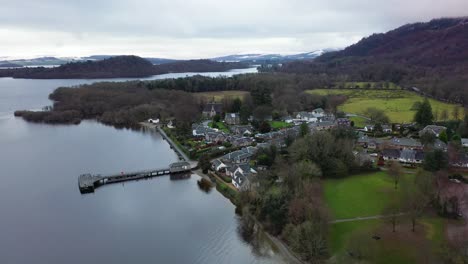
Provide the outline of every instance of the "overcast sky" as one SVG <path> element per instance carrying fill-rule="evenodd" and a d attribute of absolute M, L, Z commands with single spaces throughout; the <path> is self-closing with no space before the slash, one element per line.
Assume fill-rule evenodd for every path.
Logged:
<path fill-rule="evenodd" d="M 21 1 L 0 0 L 0 57 L 67 56 L 83 56 L 97 54 L 133 54 L 143 56 L 179 58 L 202 58 L 241 53 L 291 53 L 306 52 L 327 48 L 341 48 L 356 42 L 363 37 L 376 32 L 384 32 L 410 22 L 428 21 L 433 18 L 468 15 L 468 0 L 237 0 L 233 1 L 217 0 L 42 0 Z"/>

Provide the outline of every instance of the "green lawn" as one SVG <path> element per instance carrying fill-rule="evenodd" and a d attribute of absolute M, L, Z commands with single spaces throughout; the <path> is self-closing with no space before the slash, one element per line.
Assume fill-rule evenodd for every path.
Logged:
<path fill-rule="evenodd" d="M 195 95 L 199 98 L 203 98 L 210 101 L 220 102 L 225 98 L 238 98 L 243 99 L 245 95 L 249 93 L 250 92 L 244 91 L 239 91 L 233 90 L 235 91 L 225 91 L 205 92 L 195 93 Z"/>
<path fill-rule="evenodd" d="M 428 217 L 420 220 L 417 229 L 424 227 L 425 233 L 421 236 L 410 232 L 410 224 L 408 220 L 400 219 L 398 224 L 396 233 L 383 233 L 383 228 L 391 229 L 389 222 L 379 219 L 360 221 L 337 223 L 329 225 L 329 243 L 330 255 L 335 256 L 342 255 L 351 243 L 355 243 L 357 241 L 351 241 L 355 232 L 359 232 L 367 234 L 371 243 L 376 243 L 374 248 L 375 254 L 374 259 L 370 262 L 383 264 L 402 263 L 416 263 L 421 262 L 421 255 L 420 251 L 423 247 L 419 244 L 426 240 L 432 244 L 433 250 L 427 248 L 425 249 L 435 252 L 444 242 L 444 219 L 435 217 Z M 371 238 L 374 234 L 378 234 L 383 237 L 380 241 L 376 241 Z M 411 238 L 408 242 L 405 238 L 404 232 Z"/>
<path fill-rule="evenodd" d="M 224 123 L 220 121 L 221 122 L 217 122 L 216 125 L 217 125 L 217 129 L 218 129 L 227 133 L 229 133 L 229 129 L 228 128 L 225 124 L 226 123 Z M 213 127 L 213 122 L 211 122 L 209 123 L 208 124 L 209 127 Z"/>
<path fill-rule="evenodd" d="M 420 231 L 416 233 L 410 232 L 411 226 L 409 219 L 402 217 L 398 221 L 396 234 L 392 232 L 390 223 L 383 219 L 360 220 L 348 222 L 334 223 L 329 224 L 329 244 L 330 254 L 338 259 L 344 256 L 350 245 L 358 242 L 353 240 L 356 232 L 362 233 L 369 238 L 369 243 L 376 247 L 371 251 L 375 253 L 370 262 L 374 263 L 422 263 L 425 255 L 420 252 L 424 249 L 434 252 L 445 242 L 444 237 L 445 220 L 436 216 L 426 216 L 419 220 L 416 229 Z M 332 214 L 337 219 L 362 217 L 382 214 L 383 210 L 395 196 L 400 200 L 402 196 L 402 188 L 394 189 L 394 183 L 385 171 L 353 176 L 342 179 L 328 179 L 324 181 L 324 192 L 325 200 Z M 400 185 L 407 184 L 413 181 L 414 174 L 407 174 L 400 180 Z M 373 240 L 372 236 L 377 234 L 383 238 L 378 241 Z"/>
<path fill-rule="evenodd" d="M 381 220 L 366 220 L 362 221 L 346 222 L 332 224 L 330 225 L 329 234 L 329 247 L 332 255 L 338 253 L 346 247 L 347 242 L 351 236 L 354 231 L 361 230 L 367 230 L 370 232 L 376 228 L 381 222 Z"/>
<path fill-rule="evenodd" d="M 377 172 L 369 174 L 350 176 L 343 179 L 329 179 L 325 180 L 324 187 L 325 199 L 331 211 L 332 215 L 335 219 L 341 219 L 379 215 L 396 195 L 399 200 L 402 193 L 401 188 L 394 190 L 394 183 L 391 177 L 385 172 Z M 406 180 L 415 176 L 407 175 L 401 178 L 401 184 Z"/>
<path fill-rule="evenodd" d="M 354 127 L 359 128 L 365 128 L 363 127 L 369 123 L 369 121 L 368 120 L 362 117 L 357 116 L 355 117 L 350 117 L 349 119 L 352 121 L 354 121 Z"/>
<path fill-rule="evenodd" d="M 391 120 L 391 122 L 404 123 L 412 122 L 416 111 L 412 109 L 414 102 L 422 102 L 424 98 L 421 96 L 411 92 L 402 90 L 396 90 L 392 91 L 386 90 L 369 90 L 323 89 L 317 89 L 315 90 L 309 90 L 307 93 L 325 95 L 345 95 L 349 98 L 343 105 L 339 106 L 339 110 L 350 113 L 365 115 L 366 110 L 371 107 L 383 110 L 388 115 Z M 460 118 L 462 118 L 463 112 L 460 106 L 446 103 L 431 99 L 429 99 L 432 106 L 433 112 L 438 112 L 440 114 L 443 110 L 447 110 L 450 118 L 455 107 L 459 107 L 460 113 Z"/>
<path fill-rule="evenodd" d="M 370 263 L 388 264 L 399 263 L 417 263 L 417 247 L 413 247 L 411 243 L 391 237 L 394 234 L 384 235 L 381 240 L 377 241 L 371 237 L 376 234 L 383 235 L 378 231 L 383 225 L 389 225 L 382 220 L 368 220 L 364 221 L 338 223 L 330 225 L 329 242 L 330 253 L 335 256 L 346 255 L 346 249 L 353 243 L 360 243 L 359 241 L 351 241 L 355 232 L 363 233 L 368 237 L 369 245 L 373 247 L 372 252 L 374 253 L 370 260 L 369 258 Z"/>
<path fill-rule="evenodd" d="M 270 124 L 273 129 L 279 129 L 291 127 L 294 125 L 292 124 L 281 121 L 271 121 Z"/>

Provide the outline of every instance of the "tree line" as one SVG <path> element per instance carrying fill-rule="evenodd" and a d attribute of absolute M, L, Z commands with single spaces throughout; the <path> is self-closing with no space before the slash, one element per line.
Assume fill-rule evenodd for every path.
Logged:
<path fill-rule="evenodd" d="M 146 77 L 154 75 L 178 72 L 220 72 L 233 69 L 248 68 L 248 64 L 233 62 L 219 62 L 208 60 L 195 60 L 171 62 L 158 65 L 154 65 L 149 61 L 140 57 L 134 56 L 117 56 L 106 59 L 95 61 L 72 62 L 56 67 L 50 68 L 42 67 L 10 69 L 0 69 L 0 77 L 28 78 L 31 79 L 57 79 L 102 78 L 127 78 Z"/>

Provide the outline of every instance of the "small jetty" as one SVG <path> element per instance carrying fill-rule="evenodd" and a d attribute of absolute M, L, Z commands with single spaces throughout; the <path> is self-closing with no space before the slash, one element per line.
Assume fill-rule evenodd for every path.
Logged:
<path fill-rule="evenodd" d="M 87 193 L 93 193 L 95 189 L 102 185 L 127 181 L 151 178 L 157 176 L 170 175 L 175 178 L 181 178 L 174 176 L 186 173 L 197 168 L 198 164 L 196 161 L 191 161 L 188 157 L 169 137 L 160 126 L 142 123 L 143 126 L 151 129 L 156 129 L 167 142 L 177 155 L 180 161 L 171 164 L 167 167 L 155 169 L 130 172 L 122 172 L 117 174 L 107 175 L 99 175 L 101 174 L 94 175 L 89 173 L 80 175 L 78 181 L 79 190 L 82 194 Z"/>
<path fill-rule="evenodd" d="M 179 174 L 189 172 L 193 169 L 189 162 L 184 161 L 170 164 L 168 168 L 164 168 L 149 170 L 130 172 L 103 176 L 99 175 L 84 174 L 80 175 L 78 181 L 79 189 L 82 194 L 87 193 L 93 193 L 95 189 L 102 185 L 115 183 L 127 181 L 143 179 L 150 178 L 158 176 Z"/>

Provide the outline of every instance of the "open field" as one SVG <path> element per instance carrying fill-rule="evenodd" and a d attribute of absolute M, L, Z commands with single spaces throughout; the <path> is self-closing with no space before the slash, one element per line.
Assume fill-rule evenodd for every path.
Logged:
<path fill-rule="evenodd" d="M 270 124 L 273 129 L 279 129 L 291 127 L 294 125 L 292 124 L 281 121 L 271 121 Z"/>
<path fill-rule="evenodd" d="M 368 120 L 362 117 L 358 116 L 352 116 L 354 117 L 350 117 L 349 119 L 354 122 L 354 127 L 359 128 L 364 128 L 365 126 L 368 122 Z"/>
<path fill-rule="evenodd" d="M 413 121 L 415 110 L 412 109 L 415 102 L 421 102 L 425 99 L 417 94 L 408 91 L 400 90 L 388 91 L 390 90 L 362 90 L 340 89 L 317 89 L 307 91 L 307 93 L 325 95 L 344 95 L 348 97 L 348 99 L 343 105 L 339 106 L 339 110 L 349 113 L 364 115 L 367 109 L 371 107 L 383 110 L 389 117 L 391 122 L 400 123 L 408 123 Z M 452 119 L 452 114 L 457 106 L 460 111 L 460 118 L 463 118 L 463 111 L 462 107 L 457 105 L 446 103 L 431 99 L 429 99 L 434 113 L 439 113 L 439 117 L 443 110 L 447 110 L 449 118 Z"/>
<path fill-rule="evenodd" d="M 217 91 L 213 92 L 207 92 L 195 93 L 193 94 L 199 98 L 203 98 L 210 101 L 220 102 L 225 98 L 238 98 L 243 99 L 245 95 L 249 93 L 250 92 L 244 91 Z"/>
<path fill-rule="evenodd" d="M 216 127 L 214 127 L 215 129 L 216 128 L 224 132 L 229 133 L 229 130 L 225 123 L 220 121 L 216 123 Z M 208 126 L 213 128 L 213 124 L 213 122 L 209 122 L 208 125 Z"/>
<path fill-rule="evenodd" d="M 424 217 L 417 222 L 416 232 L 412 232 L 410 219 L 404 216 L 400 216 L 394 234 L 391 229 L 391 225 L 387 219 L 356 220 L 347 222 L 331 223 L 329 227 L 329 242 L 330 254 L 336 258 L 346 256 L 346 251 L 356 247 L 356 243 L 362 243 L 361 248 L 373 248 L 368 252 L 373 252 L 370 263 L 423 263 L 434 256 L 423 252 L 432 252 L 444 242 L 444 233 L 445 223 L 443 219 L 436 216 Z M 325 200 L 333 216 L 337 219 L 341 219 L 377 215 L 381 215 L 384 209 L 390 202 L 392 198 L 402 199 L 402 188 L 394 189 L 394 183 L 391 177 L 385 172 L 377 172 L 368 174 L 357 175 L 342 179 L 329 179 L 324 181 L 324 190 Z M 400 186 L 408 182 L 412 182 L 414 175 L 408 173 L 400 180 Z M 382 238 L 379 240 L 373 239 L 374 234 Z M 361 235 L 356 237 L 357 233 Z"/>
<path fill-rule="evenodd" d="M 402 188 L 394 189 L 394 182 L 390 176 L 385 172 L 377 172 L 373 173 L 352 176 L 342 179 L 327 179 L 324 184 L 325 199 L 331 211 L 332 215 L 335 219 L 342 219 L 380 215 L 385 208 L 391 201 L 395 197 L 399 199 L 402 195 Z M 403 185 L 407 181 L 412 179 L 414 175 L 407 174 L 401 178 L 399 185 Z"/>
<path fill-rule="evenodd" d="M 337 257 L 344 254 L 349 250 L 357 243 L 362 243 L 361 247 L 370 248 L 369 252 L 373 252 L 371 259 L 371 263 L 380 263 L 384 264 L 399 263 L 427 263 L 427 260 L 434 260 L 434 255 L 430 252 L 437 252 L 443 242 L 444 219 L 429 217 L 419 220 L 415 232 L 411 232 L 411 225 L 409 219 L 402 217 L 397 221 L 396 232 L 392 232 L 392 227 L 389 222 L 381 219 L 339 223 L 331 224 L 329 232 L 329 246 L 331 255 Z M 376 235 L 382 238 L 379 240 L 375 240 L 371 237 Z M 361 234 L 360 238 L 356 238 L 356 234 Z"/>

